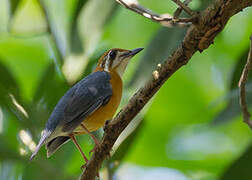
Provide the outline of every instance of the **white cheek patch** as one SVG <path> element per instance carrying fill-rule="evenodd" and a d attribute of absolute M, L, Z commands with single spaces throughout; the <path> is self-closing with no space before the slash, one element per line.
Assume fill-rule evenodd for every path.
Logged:
<path fill-rule="evenodd" d="M 121 78 L 122 78 L 122 77 L 131 57 L 125 58 L 124 59 L 121 55 L 125 53 L 126 52 L 118 52 L 114 60 L 111 60 L 109 54 L 106 56 L 102 64 L 101 65 L 102 69 L 103 67 L 105 71 L 109 72 L 111 70 L 109 69 L 114 69 L 118 74 Z"/>
<path fill-rule="evenodd" d="M 109 72 L 110 59 L 108 57 L 105 62 L 105 65 L 104 70 L 108 72 Z"/>

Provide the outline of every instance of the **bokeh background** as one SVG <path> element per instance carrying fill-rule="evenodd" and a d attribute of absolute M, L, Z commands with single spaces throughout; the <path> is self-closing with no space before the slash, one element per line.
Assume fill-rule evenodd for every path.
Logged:
<path fill-rule="evenodd" d="M 43 147 L 32 163 L 28 160 L 38 141 L 42 130 L 53 108 L 61 96 L 77 81 L 92 71 L 98 59 L 107 49 L 115 47 L 130 49 L 141 47 L 146 48 L 132 60 L 124 76 L 124 95 L 121 106 L 125 105 L 134 92 L 146 82 L 157 65 L 166 59 L 181 42 L 186 32 L 186 28 L 175 27 L 171 28 L 163 27 L 122 7 L 112 0 L 0 0 L 0 180 L 67 179 L 77 179 L 81 173 L 80 166 L 84 163 L 82 158 L 71 142 L 67 143 L 48 160 Z M 135 119 L 121 136 L 117 142 L 111 159 L 106 161 L 101 171 L 101 177 L 105 180 L 153 179 L 166 180 L 252 180 L 252 132 L 242 121 L 238 100 L 237 84 L 244 64 L 246 60 L 249 47 L 249 37 L 252 30 L 252 8 L 245 10 L 232 18 L 224 29 L 215 40 L 214 44 L 202 53 L 196 53 L 188 64 L 172 76 L 147 106 Z M 176 6 L 173 2 L 165 0 L 138 0 L 142 5 L 159 13 L 172 13 L 176 10 Z M 77 136 L 78 140 L 87 155 L 94 145 L 88 136 Z M 212 0 L 194 0 L 189 6 L 195 10 L 203 10 Z M 248 103 L 252 106 L 252 84 L 248 83 Z M 101 138 L 102 129 L 95 134 Z"/>

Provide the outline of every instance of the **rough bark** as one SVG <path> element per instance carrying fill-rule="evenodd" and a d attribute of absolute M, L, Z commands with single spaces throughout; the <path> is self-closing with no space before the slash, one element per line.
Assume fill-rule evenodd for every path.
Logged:
<path fill-rule="evenodd" d="M 161 66 L 157 68 L 152 79 L 143 87 L 138 90 L 130 100 L 128 104 L 121 110 L 111 122 L 106 125 L 104 135 L 100 146 L 95 151 L 80 179 L 85 180 L 94 180 L 104 160 L 108 155 L 118 137 L 131 121 L 160 88 L 172 74 L 188 62 L 196 51 L 200 51 L 201 52 L 209 47 L 213 43 L 214 39 L 223 29 L 229 19 L 234 15 L 243 10 L 243 9 L 252 5 L 252 0 L 217 0 L 206 9 L 198 14 L 197 23 L 193 24 L 190 26 L 184 39 L 180 46 L 175 51 Z"/>

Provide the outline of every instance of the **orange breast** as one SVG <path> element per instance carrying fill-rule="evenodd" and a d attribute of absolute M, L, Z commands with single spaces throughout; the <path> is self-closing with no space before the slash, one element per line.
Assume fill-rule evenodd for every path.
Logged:
<path fill-rule="evenodd" d="M 120 103 L 122 95 L 122 81 L 120 77 L 117 73 L 112 71 L 111 73 L 110 71 L 111 78 L 110 83 L 111 81 L 112 89 L 112 96 L 109 101 L 106 105 L 102 106 L 98 109 L 92 114 L 85 119 L 84 120 L 82 123 L 90 132 L 95 131 L 103 126 L 106 120 L 111 120 L 113 117 Z M 84 134 L 86 133 L 81 126 L 80 126 L 75 129 L 77 130 L 73 131 L 77 134 Z"/>

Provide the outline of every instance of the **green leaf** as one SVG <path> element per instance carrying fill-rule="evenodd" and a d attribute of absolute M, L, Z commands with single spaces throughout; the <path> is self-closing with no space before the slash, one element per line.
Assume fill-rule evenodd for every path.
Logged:
<path fill-rule="evenodd" d="M 244 153 L 228 167 L 221 177 L 220 180 L 247 180 L 252 179 L 252 173 L 251 175 L 252 168 L 251 164 L 252 160 L 252 146 L 250 145 Z"/>
<path fill-rule="evenodd" d="M 128 85 L 129 86 L 138 87 L 146 82 L 146 80 L 150 79 L 150 75 L 153 70 L 156 69 L 157 64 L 162 63 L 177 47 L 181 42 L 184 36 L 186 29 L 182 28 L 171 28 L 161 27 L 151 41 L 148 46 L 144 51 L 145 53 L 136 69 L 135 73 L 131 81 Z M 139 69 L 144 69 L 144 71 L 139 71 Z"/>

